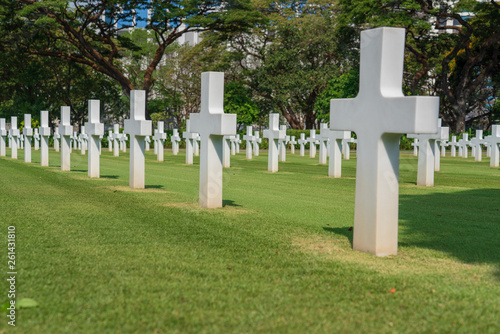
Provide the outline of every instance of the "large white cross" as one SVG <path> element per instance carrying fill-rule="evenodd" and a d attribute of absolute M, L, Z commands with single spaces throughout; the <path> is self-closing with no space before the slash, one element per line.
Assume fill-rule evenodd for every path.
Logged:
<path fill-rule="evenodd" d="M 355 250 L 368 252 L 381 256 L 397 254 L 398 227 L 399 157 L 399 137 L 405 133 L 436 133 L 439 102 L 437 97 L 404 96 L 402 92 L 402 83 L 405 39 L 405 29 L 397 28 L 378 28 L 361 32 L 360 86 L 358 96 L 353 99 L 339 99 L 331 101 L 331 130 L 351 130 L 356 132 L 358 140 L 353 245 Z"/>
<path fill-rule="evenodd" d="M 20 132 L 18 128 L 17 127 L 17 117 L 11 117 L 11 128 L 9 131 L 9 135 L 13 139 L 9 141 L 12 143 L 11 148 L 11 158 L 13 159 L 17 159 L 18 157 L 18 139 L 20 136 Z"/>
<path fill-rule="evenodd" d="M 499 167 L 500 154 L 499 150 L 500 138 L 500 125 L 492 125 L 492 134 L 488 136 L 485 137 L 484 141 L 491 145 L 490 152 L 490 167 Z"/>
<path fill-rule="evenodd" d="M 46 109 L 40 112 L 41 126 L 40 125 L 41 144 L 41 166 L 49 166 L 49 138 L 51 134 L 51 129 L 49 126 L 49 113 Z"/>
<path fill-rule="evenodd" d="M 157 142 L 158 147 L 157 148 L 157 161 L 163 162 L 164 160 L 164 143 L 166 139 L 166 134 L 164 131 L 164 122 L 162 121 L 158 121 L 157 126 L 157 130 L 154 135 L 153 139 Z"/>
<path fill-rule="evenodd" d="M 59 134 L 61 137 L 61 171 L 69 171 L 71 164 L 71 155 L 70 157 L 71 149 L 71 136 L 73 132 L 73 128 L 70 124 L 70 106 L 61 106 L 61 121 L 59 127 Z"/>
<path fill-rule="evenodd" d="M 25 114 L 24 117 L 24 122 L 23 133 L 25 142 L 24 149 L 24 161 L 28 163 L 32 162 L 31 161 L 31 138 L 33 135 L 33 130 L 31 127 L 31 114 Z"/>
<path fill-rule="evenodd" d="M 130 119 L 126 119 L 124 122 L 124 132 L 130 135 L 130 168 L 129 173 L 130 175 L 129 184 L 131 188 L 145 188 L 145 136 L 148 136 L 152 134 L 152 121 L 145 119 L 146 101 L 146 92 L 143 90 L 132 90 L 130 93 Z"/>
<path fill-rule="evenodd" d="M 85 131 L 89 138 L 88 153 L 88 176 L 92 178 L 100 178 L 100 165 L 99 146 L 101 141 L 100 136 L 104 136 L 104 124 L 100 122 L 100 100 L 88 100 L 88 119 L 89 121 L 85 123 Z"/>
<path fill-rule="evenodd" d="M 253 138 L 252 131 L 252 126 L 247 126 L 246 129 L 246 133 L 243 137 L 243 141 L 244 139 L 246 142 L 246 159 L 252 159 L 252 142 Z"/>
<path fill-rule="evenodd" d="M 8 135 L 6 128 L 6 122 L 5 118 L 0 118 L 0 156 L 6 156 L 6 141 L 5 137 Z"/>
<path fill-rule="evenodd" d="M 269 129 L 265 129 L 263 132 L 263 137 L 268 139 L 269 143 L 268 154 L 268 172 L 274 173 L 278 171 L 278 142 L 280 139 L 284 139 L 286 135 L 286 131 L 281 130 L 279 124 L 279 113 L 270 113 L 269 116 Z"/>
<path fill-rule="evenodd" d="M 199 133 L 201 138 L 199 206 L 210 208 L 222 207 L 223 203 L 222 199 L 223 183 L 223 169 L 222 165 L 223 135 L 236 135 L 236 126 L 237 114 L 224 114 L 223 106 L 224 98 L 224 72 L 203 72 L 201 79 L 201 113 L 191 114 L 191 126 L 194 132 Z"/>

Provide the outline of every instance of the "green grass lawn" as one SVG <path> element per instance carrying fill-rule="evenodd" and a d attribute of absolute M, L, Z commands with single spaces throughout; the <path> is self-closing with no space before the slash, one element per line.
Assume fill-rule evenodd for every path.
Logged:
<path fill-rule="evenodd" d="M 436 187 L 416 187 L 417 159 L 408 153 L 401 153 L 399 255 L 381 258 L 351 250 L 355 179 L 355 154 L 343 164 L 342 179 L 327 178 L 327 166 L 319 166 L 316 159 L 289 154 L 277 174 L 267 173 L 267 155 L 246 161 L 244 151 L 231 159 L 232 168 L 224 170 L 224 209 L 205 209 L 198 207 L 198 158 L 193 166 L 186 166 L 184 152 L 175 157 L 167 150 L 164 163 L 157 162 L 152 150 L 146 157 L 146 190 L 128 189 L 128 153 L 117 157 L 103 148 L 100 179 L 88 179 L 87 174 L 87 157 L 72 151 L 72 172 L 60 172 L 60 153 L 50 152 L 50 167 L 39 167 L 39 151 L 32 151 L 33 163 L 25 164 L 21 150 L 17 162 L 5 157 L 0 158 L 0 209 L 3 261 L 0 268 L 7 275 L 7 226 L 16 226 L 17 298 L 34 298 L 40 306 L 17 310 L 16 333 L 341 333 L 500 333 L 500 169 L 488 167 L 490 161 L 445 157 L 435 177 Z M 2 278 L 0 303 L 7 301 L 8 282 Z M 0 332 L 11 332 L 6 316 L 2 313 Z"/>

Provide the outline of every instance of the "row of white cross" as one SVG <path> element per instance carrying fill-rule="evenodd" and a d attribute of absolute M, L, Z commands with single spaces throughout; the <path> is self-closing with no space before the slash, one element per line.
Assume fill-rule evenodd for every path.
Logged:
<path fill-rule="evenodd" d="M 340 157 L 342 141 L 350 138 L 350 131 L 355 131 L 358 140 L 356 178 L 353 248 L 380 256 L 397 254 L 398 227 L 399 157 L 399 139 L 402 134 L 417 134 L 431 137 L 441 135 L 438 129 L 439 97 L 403 96 L 402 84 L 405 30 L 397 28 L 379 28 L 361 32 L 360 88 L 358 96 L 353 99 L 337 99 L 331 101 L 330 129 L 323 125 L 319 136 L 330 140 L 331 175 L 340 175 Z M 188 133 L 198 133 L 200 137 L 200 167 L 199 206 L 210 208 L 222 207 L 222 174 L 224 150 L 224 136 L 236 136 L 236 114 L 223 114 L 224 73 L 208 72 L 202 74 L 201 113 L 191 114 Z M 151 136 L 152 128 L 151 121 L 145 120 L 145 110 L 146 96 L 144 91 L 131 91 L 130 119 L 125 120 L 125 133 L 130 134 L 130 188 L 144 188 L 144 156 L 146 136 Z M 89 148 L 89 177 L 98 168 L 99 158 L 95 158 L 97 141 L 103 133 L 103 125 L 99 121 L 99 101 L 89 101 L 89 122 L 84 125 L 91 144 Z M 279 114 L 270 114 L 269 129 L 264 131 L 264 137 L 269 139 L 269 172 L 277 171 L 279 142 L 287 139 L 284 129 L 279 127 Z M 69 140 L 72 128 L 69 124 L 69 107 L 62 107 L 61 124 L 58 129 L 62 139 L 61 168 L 69 170 Z M 326 153 L 325 140 L 321 140 L 320 155 L 322 160 Z M 312 144 L 315 140 L 315 134 L 308 139 Z M 304 143 L 305 138 L 300 138 L 298 144 Z"/>

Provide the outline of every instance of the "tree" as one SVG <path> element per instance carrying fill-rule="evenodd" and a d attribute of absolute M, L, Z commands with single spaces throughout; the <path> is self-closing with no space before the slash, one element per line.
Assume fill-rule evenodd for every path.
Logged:
<path fill-rule="evenodd" d="M 184 0 L 160 1 L 138 0 L 88 1 L 72 1 L 66 0 L 48 1 L 26 0 L 4 0 L 8 8 L 2 13 L 0 29 L 7 29 L 13 25 L 17 27 L 10 36 L 10 42 L 28 54 L 61 58 L 90 67 L 96 71 L 102 73 L 118 82 L 127 96 L 132 89 L 142 89 L 149 92 L 154 83 L 154 73 L 162 59 L 167 48 L 186 32 L 211 30 L 232 31 L 247 29 L 260 19 L 258 13 L 253 10 L 248 0 L 212 1 Z M 141 80 L 135 80 L 136 85 L 124 66 L 123 49 L 136 50 L 141 48 L 127 36 L 120 34 L 124 31 L 137 26 L 138 22 L 145 22 L 145 29 L 149 32 L 149 36 L 156 44 L 154 53 L 147 61 Z"/>
<path fill-rule="evenodd" d="M 467 122 L 471 122 L 477 117 L 483 117 L 487 111 L 485 107 L 488 101 L 497 99 L 495 87 L 495 74 L 498 70 L 500 41 L 500 5 L 494 1 L 484 2 L 461 0 L 452 2 L 448 1 L 423 0 L 415 1 L 339 0 L 345 27 L 357 30 L 380 26 L 393 26 L 406 28 L 407 32 L 406 47 L 407 53 L 405 65 L 405 92 L 411 94 L 420 94 L 439 95 L 441 99 L 441 117 L 457 132 L 464 132 Z"/>

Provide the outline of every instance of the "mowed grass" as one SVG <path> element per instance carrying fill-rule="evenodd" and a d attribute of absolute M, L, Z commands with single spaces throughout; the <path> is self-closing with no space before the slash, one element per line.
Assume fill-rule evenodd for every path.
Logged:
<path fill-rule="evenodd" d="M 355 154 L 343 164 L 342 179 L 327 178 L 327 166 L 318 165 L 317 160 L 289 154 L 277 174 L 267 173 L 267 154 L 246 161 L 244 151 L 231 159 L 231 168 L 224 170 L 224 208 L 206 209 L 198 207 L 198 158 L 193 166 L 186 166 L 184 151 L 177 156 L 166 150 L 164 162 L 157 162 L 152 150 L 146 157 L 146 190 L 133 190 L 128 187 L 128 153 L 115 157 L 104 148 L 101 158 L 101 179 L 87 178 L 87 157 L 72 151 L 72 172 L 60 172 L 60 153 L 50 152 L 50 167 L 39 167 L 39 151 L 33 151 L 33 163 L 25 164 L 20 150 L 18 160 L 0 157 L 0 211 L 3 257 L 2 272 L 7 273 L 7 226 L 15 225 L 17 240 L 17 298 L 35 298 L 39 307 L 17 310 L 16 333 L 311 333 L 499 333 L 500 327 L 500 169 L 489 167 L 488 158 L 479 163 L 469 159 L 445 157 L 435 177 L 436 187 L 416 187 L 417 159 L 408 153 L 402 153 L 400 161 L 400 226 L 398 255 L 382 258 L 351 250 L 355 180 Z M 2 280 L 0 302 L 7 301 L 8 282 Z M 10 331 L 5 314 L 0 322 L 0 332 Z"/>

